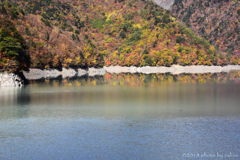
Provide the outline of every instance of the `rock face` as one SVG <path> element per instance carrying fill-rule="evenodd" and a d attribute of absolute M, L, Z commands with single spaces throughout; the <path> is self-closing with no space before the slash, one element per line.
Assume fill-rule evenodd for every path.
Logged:
<path fill-rule="evenodd" d="M 105 71 L 109 73 L 117 73 L 115 74 L 122 73 L 141 73 L 145 74 L 162 73 L 169 73 L 174 74 L 189 73 L 194 74 L 215 73 L 225 72 L 229 72 L 233 70 L 240 70 L 240 66 L 236 65 L 230 65 L 222 67 L 220 66 L 184 66 L 174 65 L 170 67 L 158 66 L 160 67 L 152 66 L 135 67 L 133 66 L 129 67 L 115 66 L 104 67 Z"/>
<path fill-rule="evenodd" d="M 27 80 L 28 79 L 32 79 L 30 80 L 45 78 L 55 78 L 61 75 L 64 78 L 68 77 L 72 77 L 76 75 L 78 73 L 75 70 L 70 68 L 70 69 L 63 68 L 62 71 L 59 71 L 55 69 L 48 70 L 44 70 L 32 68 L 31 69 L 30 67 L 29 72 L 25 72 L 25 70 L 23 73 Z"/>
<path fill-rule="evenodd" d="M 108 67 L 104 67 L 105 70 L 109 73 L 117 73 L 115 74 L 122 73 L 136 73 L 140 71 L 138 71 L 139 67 L 132 66 L 128 67 L 124 66 L 110 66 Z"/>
<path fill-rule="evenodd" d="M 62 74 L 61 73 L 61 72 L 55 69 L 49 70 L 43 70 L 31 68 L 30 70 L 29 68 L 29 72 L 23 71 L 23 73 L 27 80 L 28 79 L 33 79 L 31 80 L 45 78 L 57 77 Z"/>
<path fill-rule="evenodd" d="M 44 78 L 57 78 L 58 76 L 62 76 L 62 78 L 78 76 L 78 77 L 87 75 L 88 76 L 102 76 L 107 73 L 113 74 L 126 73 L 140 73 L 144 74 L 161 73 L 168 73 L 175 74 L 188 73 L 195 74 L 212 73 L 229 72 L 233 70 L 240 70 L 240 66 L 238 65 L 230 65 L 222 67 L 220 66 L 184 66 L 174 65 L 170 67 L 158 66 L 160 67 L 154 66 L 148 66 L 138 67 L 132 66 L 128 67 L 124 66 L 107 66 L 109 67 L 104 66 L 103 68 L 90 68 L 87 70 L 78 68 L 77 71 L 71 68 L 67 69 L 63 68 L 62 71 L 59 71 L 54 69 L 48 70 L 32 69 L 31 68 L 29 72 L 23 72 L 24 75 L 26 79 L 30 80 L 34 80 Z"/>
<path fill-rule="evenodd" d="M 157 4 L 163 8 L 166 9 L 170 9 L 174 3 L 174 0 L 154 0 L 153 1 L 157 3 L 155 4 Z"/>
<path fill-rule="evenodd" d="M 62 77 L 64 78 L 68 77 L 72 77 L 76 75 L 77 73 L 74 69 L 70 68 L 69 69 L 63 68 L 62 71 Z"/>
<path fill-rule="evenodd" d="M 30 68 L 28 72 L 23 71 L 23 73 L 26 79 L 31 80 L 35 80 L 43 78 L 57 78 L 58 76 L 62 76 L 62 78 L 78 76 L 88 75 L 89 76 L 104 75 L 106 72 L 107 71 L 103 68 L 89 68 L 88 70 L 82 69 L 79 68 L 77 71 L 71 68 L 67 69 L 66 68 L 62 68 L 62 71 L 59 71 L 55 69 L 45 70 L 38 69 L 32 68 Z"/>
<path fill-rule="evenodd" d="M 78 71 L 78 75 L 79 77 L 82 76 L 86 75 L 88 72 L 86 70 L 79 68 Z"/>
<path fill-rule="evenodd" d="M 98 68 L 100 69 L 96 68 L 89 68 L 88 72 L 87 72 L 89 76 L 103 75 L 107 72 L 106 71 L 104 68 Z"/>
<path fill-rule="evenodd" d="M 23 81 L 16 75 L 12 73 L 0 73 L 0 87 L 19 87 L 23 86 Z"/>

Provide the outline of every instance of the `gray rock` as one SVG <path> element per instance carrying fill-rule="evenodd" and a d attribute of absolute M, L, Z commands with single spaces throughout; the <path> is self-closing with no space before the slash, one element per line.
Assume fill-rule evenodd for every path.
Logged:
<path fill-rule="evenodd" d="M 63 68 L 61 72 L 55 69 L 48 70 L 32 69 L 31 68 L 29 72 L 23 72 L 26 79 L 31 80 L 39 79 L 44 78 L 55 78 L 59 76 L 61 74 L 63 78 L 76 76 L 76 75 L 80 77 L 81 76 L 86 75 L 90 76 L 103 75 L 107 72 L 110 73 L 141 73 L 145 74 L 160 73 L 168 73 L 168 72 L 173 74 L 188 73 L 196 74 L 211 73 L 229 72 L 232 70 L 240 70 L 240 66 L 238 65 L 230 65 L 222 67 L 220 66 L 204 66 L 200 65 L 196 66 L 184 66 L 174 65 L 170 67 L 159 66 L 159 67 L 155 66 L 151 66 L 137 67 L 132 66 L 128 67 L 124 66 L 110 66 L 97 69 L 98 68 L 89 68 L 88 70 L 80 69 L 79 68 L 76 72 L 75 70 L 70 68 L 70 69 Z"/>
<path fill-rule="evenodd" d="M 138 71 L 141 73 L 147 74 L 158 73 L 166 73 L 171 72 L 171 73 L 175 71 L 175 68 L 173 67 L 162 67 L 164 66 L 158 67 L 153 66 L 155 67 L 145 66 L 143 67 L 141 67 Z"/>
<path fill-rule="evenodd" d="M 0 73 L 0 87 L 22 87 L 23 85 L 23 81 L 16 75 L 12 73 Z"/>
<path fill-rule="evenodd" d="M 30 80 L 34 80 L 44 78 L 54 78 L 59 76 L 60 74 L 61 76 L 61 72 L 55 69 L 48 70 L 34 69 L 36 68 L 31 68 L 30 67 L 29 72 L 23 71 L 23 73 L 26 79 Z"/>
<path fill-rule="evenodd" d="M 83 76 L 87 74 L 87 71 L 83 69 L 78 69 L 78 75 L 79 77 Z"/>
<path fill-rule="evenodd" d="M 76 75 L 78 73 L 75 70 L 70 68 L 70 69 L 63 68 L 62 71 L 63 72 L 56 70 L 58 69 L 50 69 L 46 70 L 46 69 L 44 70 L 32 68 L 31 69 L 30 67 L 29 72 L 25 72 L 25 70 L 23 73 L 26 78 L 26 79 L 30 80 L 34 80 L 44 78 L 55 78 L 61 75 L 62 75 L 63 78 L 70 77 L 72 77 Z"/>
<path fill-rule="evenodd" d="M 107 72 L 106 71 L 104 68 L 98 68 L 100 69 L 96 68 L 89 68 L 88 71 L 88 75 L 90 76 L 103 75 Z"/>
<path fill-rule="evenodd" d="M 76 75 L 77 73 L 74 69 L 70 68 L 69 69 L 63 68 L 62 71 L 62 77 L 64 78 L 68 77 L 72 77 Z"/>
<path fill-rule="evenodd" d="M 128 67 L 124 66 L 111 66 L 107 67 L 104 67 L 105 70 L 109 73 L 136 73 L 137 71 L 137 67 L 132 66 Z"/>
<path fill-rule="evenodd" d="M 186 73 L 190 73 L 195 74 L 195 73 L 199 74 L 208 73 L 212 73 L 229 72 L 233 70 L 240 70 L 240 66 L 236 65 L 230 65 L 222 67 L 220 66 L 201 66 L 203 65 L 195 66 L 184 66 L 174 65 L 170 67 L 158 66 L 160 67 L 154 66 L 135 67 L 131 66 L 132 67 L 113 66 L 105 67 L 103 68 L 109 73 L 141 73 L 145 74 L 162 73 L 169 73 L 167 72 L 174 74 Z"/>
<path fill-rule="evenodd" d="M 170 9 L 174 3 L 174 0 L 154 0 L 153 1 L 157 3 L 155 4 L 157 4 L 163 8 L 166 9 Z"/>

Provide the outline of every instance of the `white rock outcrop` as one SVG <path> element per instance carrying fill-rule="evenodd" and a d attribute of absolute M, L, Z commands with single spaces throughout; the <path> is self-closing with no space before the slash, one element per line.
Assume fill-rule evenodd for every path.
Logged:
<path fill-rule="evenodd" d="M 118 73 L 116 74 L 121 73 L 136 73 L 139 71 L 137 70 L 138 68 L 134 66 L 126 67 L 128 66 L 110 66 L 108 67 L 104 67 L 105 70 L 110 73 Z"/>
<path fill-rule="evenodd" d="M 32 68 L 30 68 L 28 72 L 24 71 L 23 72 L 24 75 L 26 79 L 29 79 L 33 80 L 37 79 L 46 78 L 59 77 L 57 76 L 61 75 L 61 72 L 55 69 L 48 70 L 44 70 Z"/>
<path fill-rule="evenodd" d="M 87 71 L 83 69 L 80 68 L 76 71 L 78 71 L 78 75 L 76 75 L 80 77 L 83 76 L 87 74 Z"/>
<path fill-rule="evenodd" d="M 12 73 L 0 73 L 0 87 L 19 87 L 23 86 L 23 81 L 19 78 L 20 77 Z"/>
<path fill-rule="evenodd" d="M 203 65 L 195 66 L 184 66 L 174 65 L 170 67 L 160 66 L 150 66 L 136 67 L 132 66 L 130 67 L 118 66 L 114 66 L 104 67 L 105 71 L 109 73 L 117 73 L 115 74 L 122 73 L 141 73 L 145 74 L 164 73 L 179 74 L 183 73 L 200 74 L 208 73 L 212 73 L 229 72 L 233 70 L 240 70 L 240 66 L 239 65 L 235 65 L 221 66 L 201 66 Z"/>
<path fill-rule="evenodd" d="M 62 68 L 62 73 L 61 71 L 62 75 L 63 78 L 69 77 L 72 77 L 76 75 L 77 73 L 74 69 L 70 68 L 69 69 L 63 68 Z"/>
<path fill-rule="evenodd" d="M 103 75 L 107 72 L 106 71 L 104 68 L 95 68 L 91 67 L 93 68 L 89 68 L 87 72 L 89 76 Z"/>
<path fill-rule="evenodd" d="M 152 0 L 157 3 L 155 4 L 157 4 L 163 8 L 168 10 L 169 9 L 171 8 L 174 3 L 174 0 Z"/>
<path fill-rule="evenodd" d="M 23 72 L 24 75 L 26 79 L 37 80 L 35 79 L 48 78 L 55 78 L 61 75 L 62 75 L 63 78 L 70 77 L 72 77 L 76 75 L 77 73 L 74 69 L 68 68 L 70 69 L 62 68 L 62 71 L 58 71 L 57 69 L 53 69 L 47 70 L 48 69 L 42 70 L 40 69 L 30 68 L 28 72 L 24 71 Z"/>
<path fill-rule="evenodd" d="M 63 78 L 70 77 L 78 76 L 79 77 L 86 75 L 91 76 L 98 76 L 96 75 L 102 76 L 107 73 L 113 74 L 126 73 L 140 73 L 144 74 L 163 73 L 179 74 L 184 73 L 197 74 L 212 73 L 229 72 L 233 70 L 240 70 L 240 66 L 238 65 L 231 65 L 220 67 L 222 66 L 204 66 L 200 65 L 194 66 L 186 66 L 174 65 L 170 67 L 160 66 L 148 66 L 138 67 L 132 66 L 128 67 L 124 66 L 107 66 L 109 67 L 104 66 L 103 68 L 90 68 L 87 70 L 78 68 L 80 69 L 75 70 L 70 68 L 68 69 L 63 68 L 61 72 L 55 69 L 48 70 L 32 69 L 31 68 L 29 72 L 23 72 L 24 76 L 29 80 L 34 80 L 44 78 L 57 78 L 58 76 L 62 76 Z"/>

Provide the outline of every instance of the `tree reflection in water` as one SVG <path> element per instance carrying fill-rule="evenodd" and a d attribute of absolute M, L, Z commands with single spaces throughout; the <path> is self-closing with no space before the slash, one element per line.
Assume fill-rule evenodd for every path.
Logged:
<path fill-rule="evenodd" d="M 32 80 L 30 81 L 30 85 L 40 85 L 44 82 L 46 86 L 46 83 L 51 86 L 57 86 L 55 87 L 64 86 L 85 86 L 106 85 L 104 84 L 111 85 L 120 85 L 125 86 L 123 85 L 132 86 L 144 86 L 148 85 L 151 86 L 158 85 L 161 83 L 217 83 L 240 83 L 240 71 L 231 71 L 233 72 L 225 73 L 221 73 L 193 74 L 176 74 L 174 75 L 169 73 L 161 74 L 134 74 L 128 73 L 114 74 L 106 73 L 105 75 L 101 76 L 95 76 L 93 77 L 86 75 L 79 77 L 66 78 L 64 79 L 61 77 L 49 79 Z"/>

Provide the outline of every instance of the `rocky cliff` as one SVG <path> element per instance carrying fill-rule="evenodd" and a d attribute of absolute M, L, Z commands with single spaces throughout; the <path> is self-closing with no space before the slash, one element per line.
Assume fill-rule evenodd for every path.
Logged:
<path fill-rule="evenodd" d="M 174 0 L 152 0 L 155 2 L 160 6 L 164 8 L 165 9 L 170 9 L 174 3 Z"/>

